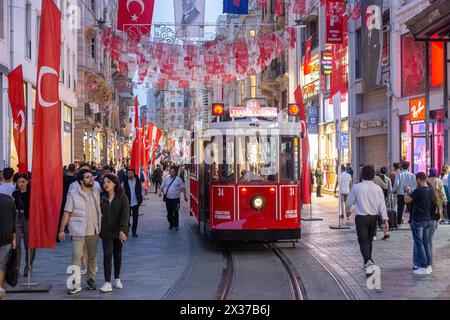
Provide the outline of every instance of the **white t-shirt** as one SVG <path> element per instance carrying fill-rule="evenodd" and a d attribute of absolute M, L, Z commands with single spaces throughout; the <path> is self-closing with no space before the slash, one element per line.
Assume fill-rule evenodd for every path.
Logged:
<path fill-rule="evenodd" d="M 351 175 L 345 172 L 342 172 L 340 176 L 339 184 L 339 188 L 342 194 L 349 194 L 350 192 L 350 184 L 352 180 L 352 179 Z"/>
<path fill-rule="evenodd" d="M 0 185 L 0 193 L 3 194 L 7 195 L 12 196 L 12 193 L 15 191 L 16 187 L 13 183 L 4 183 Z"/>
<path fill-rule="evenodd" d="M 170 175 L 164 179 L 161 188 L 169 199 L 176 199 L 180 198 L 181 188 L 182 190 L 185 186 L 181 178 L 177 176 L 174 177 L 176 178 L 172 178 Z M 172 179 L 176 179 L 173 182 L 172 184 Z M 170 187 L 168 191 L 167 188 L 169 187 L 170 184 Z"/>

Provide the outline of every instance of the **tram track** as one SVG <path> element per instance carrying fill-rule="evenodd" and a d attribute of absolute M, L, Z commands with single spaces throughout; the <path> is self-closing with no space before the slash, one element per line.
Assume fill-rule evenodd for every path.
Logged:
<path fill-rule="evenodd" d="M 268 243 L 266 243 L 262 246 L 267 249 L 280 261 L 282 266 L 288 277 L 293 299 L 296 300 L 306 300 L 306 290 L 303 284 L 295 266 L 294 265 L 282 250 Z M 233 278 L 236 272 L 232 253 L 229 249 L 222 249 L 222 253 L 225 260 L 225 266 L 222 272 L 222 277 L 218 287 L 217 298 L 219 300 L 227 300 L 233 284 Z"/>

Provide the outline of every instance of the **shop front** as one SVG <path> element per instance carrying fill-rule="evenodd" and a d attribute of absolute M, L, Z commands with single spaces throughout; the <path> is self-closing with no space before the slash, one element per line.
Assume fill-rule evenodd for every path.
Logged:
<path fill-rule="evenodd" d="M 426 130 L 425 123 L 412 121 L 410 115 L 405 115 L 400 118 L 401 136 L 401 160 L 408 160 L 411 164 L 411 169 L 413 173 L 422 172 L 426 172 L 426 161 L 427 157 L 426 150 Z M 437 168 L 439 173 L 444 164 L 444 152 L 445 148 L 444 133 L 444 114 L 443 110 L 430 111 L 429 130 L 430 156 L 430 168 Z"/>

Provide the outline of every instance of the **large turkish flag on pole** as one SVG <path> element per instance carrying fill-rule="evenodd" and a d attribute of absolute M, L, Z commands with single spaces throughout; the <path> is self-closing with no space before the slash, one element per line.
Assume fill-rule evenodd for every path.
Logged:
<path fill-rule="evenodd" d="M 309 159 L 309 139 L 307 129 L 307 124 L 305 111 L 302 94 L 301 86 L 299 85 L 294 93 L 296 103 L 300 106 L 300 116 L 301 128 L 303 135 L 301 142 L 302 152 L 302 165 L 301 180 L 301 184 L 302 204 L 311 204 L 311 167 Z"/>
<path fill-rule="evenodd" d="M 135 118 L 134 123 L 135 131 L 135 135 L 132 148 L 132 153 L 130 163 L 130 168 L 134 170 L 136 174 L 139 174 L 140 164 L 140 148 L 141 141 L 139 123 L 139 116 L 138 99 L 136 95 L 135 100 Z"/>
<path fill-rule="evenodd" d="M 118 18 L 117 29 L 125 32 L 131 37 L 138 37 L 150 34 L 153 13 L 155 0 L 119 0 L 118 5 Z"/>
<path fill-rule="evenodd" d="M 41 17 L 36 88 L 35 125 L 34 132 L 32 166 L 32 182 L 30 206 L 30 237 L 29 244 L 31 248 L 55 248 L 56 240 L 63 189 L 61 141 L 61 111 L 59 99 L 59 79 L 61 36 L 61 14 L 54 2 L 50 0 L 42 0 Z"/>
<path fill-rule="evenodd" d="M 22 64 L 8 74 L 8 94 L 12 112 L 13 128 L 13 135 L 18 157 L 19 169 L 19 173 L 28 173 L 27 137 L 26 122 L 26 116 L 24 90 L 23 73 Z"/>

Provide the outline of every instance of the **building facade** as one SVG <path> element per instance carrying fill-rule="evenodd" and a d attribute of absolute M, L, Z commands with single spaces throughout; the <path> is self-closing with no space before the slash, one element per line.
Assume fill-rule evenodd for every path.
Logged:
<path fill-rule="evenodd" d="M 2 0 L 0 4 L 0 100 L 1 107 L 0 116 L 0 155 L 2 160 L 0 167 L 10 166 L 16 169 L 18 160 L 12 136 L 12 118 L 7 93 L 7 84 L 6 77 L 8 73 L 19 65 L 23 65 L 25 103 L 26 107 L 26 122 L 28 145 L 28 161 L 30 171 L 32 166 L 34 115 L 36 91 L 36 80 L 39 38 L 39 31 L 41 12 L 41 1 L 36 0 L 26 1 L 12 1 Z M 61 12 L 61 56 L 59 89 L 61 109 L 61 127 L 63 164 L 68 164 L 72 162 L 74 157 L 74 127 L 73 118 L 77 105 L 76 85 L 77 47 L 77 32 L 73 17 L 77 9 L 77 4 L 75 0 L 60 0 L 55 2 Z"/>

